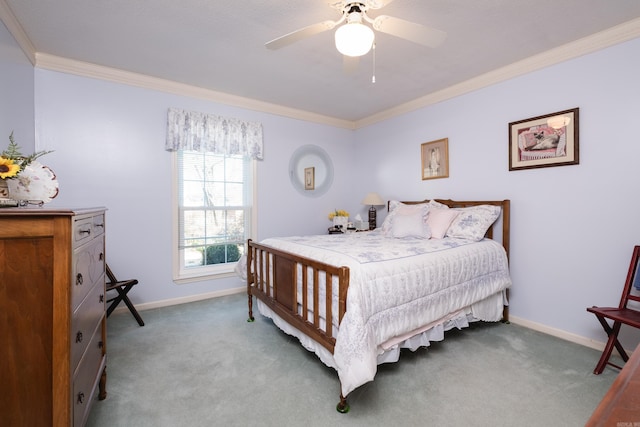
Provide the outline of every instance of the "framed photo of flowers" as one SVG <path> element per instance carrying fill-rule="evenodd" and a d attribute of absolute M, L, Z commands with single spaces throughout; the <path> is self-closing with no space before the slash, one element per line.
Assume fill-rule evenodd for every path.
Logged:
<path fill-rule="evenodd" d="M 579 164 L 579 108 L 575 108 L 509 123 L 509 171 L 515 170 Z"/>
<path fill-rule="evenodd" d="M 441 178 L 445 178 L 449 176 L 448 144 L 448 138 L 441 139 L 421 144 L 422 180 Z"/>

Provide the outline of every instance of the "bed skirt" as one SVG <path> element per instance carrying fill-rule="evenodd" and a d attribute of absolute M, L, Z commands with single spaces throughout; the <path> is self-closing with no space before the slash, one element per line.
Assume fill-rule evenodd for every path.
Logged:
<path fill-rule="evenodd" d="M 481 321 L 495 322 L 502 319 L 503 309 L 508 303 L 505 289 L 487 298 L 455 312 L 415 330 L 401 336 L 393 338 L 378 346 L 377 364 L 398 362 L 400 355 L 400 350 L 404 348 L 414 351 L 421 347 L 428 347 L 433 342 L 443 341 L 445 332 L 454 328 L 461 329 L 468 327 L 470 322 Z M 337 365 L 331 352 L 302 332 L 285 321 L 258 298 L 257 303 L 258 310 L 264 316 L 271 319 L 277 327 L 287 334 L 296 337 L 307 350 L 313 352 L 325 365 L 338 371 Z"/>

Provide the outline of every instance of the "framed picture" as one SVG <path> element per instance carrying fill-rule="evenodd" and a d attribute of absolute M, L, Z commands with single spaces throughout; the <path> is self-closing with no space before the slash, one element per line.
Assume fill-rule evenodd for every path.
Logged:
<path fill-rule="evenodd" d="M 448 138 L 445 138 L 421 144 L 422 174 L 422 180 L 441 178 L 445 178 L 449 176 L 448 143 Z"/>
<path fill-rule="evenodd" d="M 577 108 L 509 123 L 509 171 L 515 170 L 579 164 L 579 109 Z"/>
<path fill-rule="evenodd" d="M 314 190 L 315 188 L 315 168 L 313 167 L 308 167 L 304 169 L 304 186 L 305 190 Z"/>

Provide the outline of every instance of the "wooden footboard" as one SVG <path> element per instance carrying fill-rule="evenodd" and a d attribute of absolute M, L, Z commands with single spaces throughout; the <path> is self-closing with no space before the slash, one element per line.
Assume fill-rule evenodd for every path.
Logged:
<path fill-rule="evenodd" d="M 283 319 L 322 345 L 333 354 L 335 343 L 333 325 L 339 325 L 346 310 L 346 301 L 349 282 L 349 267 L 337 267 L 285 252 L 254 242 L 249 238 L 247 257 L 247 291 L 249 302 L 249 319 L 253 321 L 252 300 L 253 294 Z M 336 284 L 337 288 L 338 320 L 334 318 L 334 296 Z M 320 297 L 324 295 L 324 308 L 320 304 Z"/>

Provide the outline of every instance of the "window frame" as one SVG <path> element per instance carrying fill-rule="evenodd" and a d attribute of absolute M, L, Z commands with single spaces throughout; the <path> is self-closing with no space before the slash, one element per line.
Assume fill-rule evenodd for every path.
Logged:
<path fill-rule="evenodd" d="M 193 269 L 196 271 L 187 271 L 183 269 L 181 263 L 182 251 L 179 247 L 180 237 L 179 216 L 179 185 L 178 181 L 179 177 L 178 151 L 171 152 L 172 160 L 172 221 L 172 269 L 173 281 L 178 284 L 182 284 L 223 278 L 236 276 L 235 269 L 237 262 L 206 266 Z M 252 171 L 252 197 L 251 216 L 250 220 L 251 228 L 248 238 L 255 239 L 257 232 L 257 159 L 250 159 Z"/>

